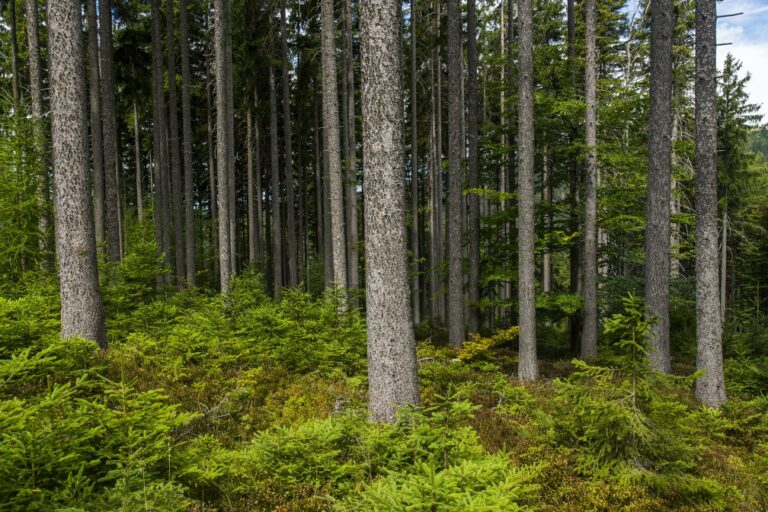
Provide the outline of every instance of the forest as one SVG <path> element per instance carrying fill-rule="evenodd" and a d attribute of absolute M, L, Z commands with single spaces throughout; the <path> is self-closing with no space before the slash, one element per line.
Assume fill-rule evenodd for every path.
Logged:
<path fill-rule="evenodd" d="M 768 511 L 768 127 L 749 91 L 750 71 L 718 37 L 718 22 L 740 13 L 715 0 L 0 0 L 0 512 L 291 511 L 465 512 Z"/>

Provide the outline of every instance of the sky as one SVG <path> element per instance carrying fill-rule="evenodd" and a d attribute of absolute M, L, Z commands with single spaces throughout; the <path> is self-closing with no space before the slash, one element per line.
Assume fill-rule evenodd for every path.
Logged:
<path fill-rule="evenodd" d="M 741 16 L 721 18 L 718 21 L 717 39 L 719 44 L 729 42 L 733 44 L 718 47 L 718 62 L 721 67 L 727 53 L 732 53 L 735 58 L 743 63 L 741 73 L 751 73 L 751 79 L 746 87 L 752 103 L 763 104 L 760 113 L 764 115 L 761 124 L 768 124 L 768 0 L 723 0 L 717 4 L 718 14 L 723 15 L 732 13 L 743 12 Z"/>

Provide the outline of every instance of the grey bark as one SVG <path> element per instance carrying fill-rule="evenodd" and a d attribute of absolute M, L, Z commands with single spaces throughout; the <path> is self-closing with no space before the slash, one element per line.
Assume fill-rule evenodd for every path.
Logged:
<path fill-rule="evenodd" d="M 597 173 L 596 139 L 597 135 L 596 102 L 596 11 L 595 0 L 585 0 L 586 20 L 585 97 L 586 104 L 585 125 L 586 167 L 585 196 L 583 285 L 584 317 L 581 352 L 581 359 L 592 359 L 597 357 Z"/>
<path fill-rule="evenodd" d="M 41 253 L 41 268 L 46 269 L 48 265 L 48 259 L 47 255 L 49 242 L 48 183 L 47 144 L 43 122 L 42 78 L 39 45 L 38 6 L 37 0 L 26 0 L 27 36 L 27 45 L 32 119 L 34 126 L 35 147 L 38 154 L 39 162 L 37 181 L 37 191 L 40 214 L 38 221 L 38 246 Z"/>
<path fill-rule="evenodd" d="M 697 370 L 706 372 L 696 382 L 696 396 L 700 402 L 711 407 L 719 407 L 726 399 L 724 380 L 719 292 L 717 204 L 717 172 L 716 163 L 717 141 L 717 81 L 716 46 L 716 0 L 699 0 L 696 4 L 695 75 L 696 166 L 695 172 L 696 258 Z"/>
<path fill-rule="evenodd" d="M 270 114 L 271 178 L 272 233 L 273 291 L 275 299 L 280 299 L 283 284 L 282 273 L 282 235 L 280 205 L 280 175 L 278 157 L 277 113 L 274 68 L 270 66 L 269 74 Z"/>
<path fill-rule="evenodd" d="M 295 190 L 293 162 L 292 133 L 290 103 L 290 89 L 289 60 L 287 40 L 287 30 L 285 0 L 282 0 L 280 14 L 281 45 L 282 63 L 282 105 L 283 111 L 285 180 L 286 196 L 286 227 L 288 274 L 288 283 L 290 287 L 295 287 L 298 283 L 297 256 L 298 258 L 295 218 Z"/>
<path fill-rule="evenodd" d="M 552 199 L 552 183 L 549 167 L 549 158 L 547 146 L 544 146 L 542 152 L 542 179 L 543 183 L 542 190 L 542 201 L 547 204 L 547 207 L 551 207 Z M 542 257 L 542 293 L 548 293 L 552 290 L 551 279 L 551 255 L 549 247 L 545 245 Z M 552 228 L 552 215 L 548 212 L 544 220 L 544 227 L 547 232 Z"/>
<path fill-rule="evenodd" d="M 250 105 L 246 112 L 246 144 L 247 166 L 247 213 L 248 217 L 247 221 L 249 258 L 249 268 L 252 272 L 256 269 L 257 259 L 257 230 L 255 197 L 256 191 L 256 185 L 254 175 L 254 141 L 252 111 Z"/>
<path fill-rule="evenodd" d="M 720 244 L 720 305 L 721 323 L 724 324 L 726 320 L 727 306 L 727 273 L 728 234 L 729 225 L 726 207 L 723 208 L 722 223 L 722 240 Z M 725 203 L 727 205 L 727 197 Z"/>
<path fill-rule="evenodd" d="M 531 0 L 518 0 L 519 48 L 519 78 L 518 141 L 518 174 L 519 178 L 518 191 L 518 272 L 519 276 L 518 293 L 520 334 L 519 339 L 519 363 L 518 376 L 521 381 L 536 380 L 538 375 L 536 336 L 535 285 L 535 247 L 534 192 L 534 155 L 533 40 L 533 13 Z"/>
<path fill-rule="evenodd" d="M 410 26 L 411 32 L 411 46 L 410 50 L 411 66 L 410 96 L 411 132 L 411 205 L 412 218 L 411 229 L 411 242 L 413 261 L 411 289 L 411 296 L 414 324 L 421 324 L 420 285 L 420 265 L 419 214 L 419 185 L 418 144 L 417 73 L 417 4 L 415 0 L 411 0 Z"/>
<path fill-rule="evenodd" d="M 121 244 L 118 184 L 118 174 L 119 170 L 117 152 L 116 109 L 114 85 L 111 0 L 99 0 L 99 47 L 100 55 L 103 134 L 104 181 L 106 221 L 105 225 L 108 257 L 111 262 L 119 261 L 121 257 L 120 248 Z"/>
<path fill-rule="evenodd" d="M 173 0 L 166 0 L 166 38 L 167 60 L 168 89 L 169 131 L 168 141 L 171 169 L 171 197 L 173 216 L 173 241 L 176 282 L 181 285 L 186 276 L 185 269 L 185 258 L 183 193 L 183 188 L 179 144 L 178 116 L 176 82 L 176 65 Z"/>
<path fill-rule="evenodd" d="M 166 188 L 164 184 L 168 172 L 167 137 L 163 85 L 162 38 L 161 33 L 159 0 L 152 0 L 151 5 L 152 54 L 153 148 L 154 182 L 154 195 L 153 214 L 158 254 L 162 257 L 164 264 L 168 266 L 169 248 L 169 241 Z M 163 277 L 163 282 L 167 278 Z"/>
<path fill-rule="evenodd" d="M 189 27 L 188 0 L 180 0 L 179 6 L 180 12 L 180 20 L 179 24 L 180 34 L 182 86 L 182 126 L 183 148 L 184 188 L 184 223 L 186 270 L 186 284 L 191 287 L 196 286 L 195 237 L 194 227 L 193 166 L 193 143 L 191 111 L 190 86 L 191 77 L 189 43 Z"/>
<path fill-rule="evenodd" d="M 351 0 L 345 0 L 344 6 L 345 40 L 344 54 L 345 58 L 346 107 L 347 117 L 346 124 L 348 136 L 346 178 L 346 203 L 347 211 L 346 218 L 347 268 L 348 288 L 354 290 L 359 288 L 358 221 L 357 174 L 357 154 L 355 103 L 352 6 Z M 356 300 L 354 295 L 352 299 L 354 305 Z"/>
<path fill-rule="evenodd" d="M 136 99 L 134 98 L 133 104 L 134 124 L 133 122 L 134 134 L 134 145 L 135 167 L 136 197 L 137 218 L 139 223 L 143 222 L 144 213 L 143 200 L 143 191 L 141 146 L 140 137 L 138 112 Z"/>
<path fill-rule="evenodd" d="M 459 347 L 463 344 L 465 335 L 464 326 L 462 259 L 462 216 L 461 205 L 463 181 L 462 158 L 464 145 L 461 136 L 460 118 L 464 114 L 461 102 L 461 40 L 461 17 L 459 0 L 447 0 L 448 38 L 447 66 L 448 72 L 448 116 L 449 120 L 448 161 L 449 186 L 448 191 L 447 243 L 448 261 L 448 312 L 447 316 L 449 343 L 454 347 Z"/>
<path fill-rule="evenodd" d="M 476 32 L 477 28 L 476 0 L 467 0 L 468 59 L 467 78 L 468 83 L 467 106 L 467 130 L 469 189 L 476 189 L 480 187 L 478 160 L 478 84 L 477 69 L 478 65 Z M 470 332 L 478 332 L 480 325 L 480 201 L 478 194 L 473 194 L 468 197 L 469 205 L 469 213 L 468 226 L 470 247 L 469 248 L 468 286 L 469 311 L 468 326 Z"/>
<path fill-rule="evenodd" d="M 12 96 L 14 103 L 15 113 L 18 113 L 19 103 L 20 104 L 18 68 L 18 54 L 17 31 L 16 4 L 14 0 L 11 0 L 9 7 L 10 36 L 11 50 L 11 82 Z"/>
<path fill-rule="evenodd" d="M 671 168 L 672 104 L 672 82 L 673 78 L 672 55 L 672 34 L 674 26 L 674 8 L 672 0 L 651 0 L 650 106 L 648 132 L 648 179 L 647 218 L 645 242 L 645 296 L 648 315 L 654 320 L 649 336 L 649 362 L 653 369 L 667 373 L 671 371 L 669 339 L 669 300 Z"/>
<path fill-rule="evenodd" d="M 107 349 L 103 306 L 100 291 L 95 241 L 92 204 L 88 173 L 86 118 L 84 99 L 85 82 L 82 61 L 80 1 L 76 0 L 61 0 L 48 3 L 48 30 L 51 53 L 50 66 L 52 127 L 52 152 L 54 173 L 56 250 L 59 268 L 60 282 L 62 338 L 81 337 L 97 342 L 102 349 Z"/>
<path fill-rule="evenodd" d="M 228 53 L 231 49 L 232 23 L 231 0 L 214 0 L 214 32 L 216 89 L 216 123 L 217 131 L 216 142 L 217 152 L 218 206 L 220 278 L 220 288 L 222 293 L 229 292 L 229 282 L 233 268 L 231 258 L 231 239 L 230 218 L 231 214 L 230 189 L 234 184 L 230 183 L 231 171 L 234 165 L 232 93 L 229 83 L 232 79 Z"/>
<path fill-rule="evenodd" d="M 92 167 L 94 216 L 96 241 L 98 250 L 102 250 L 105 239 L 106 226 L 105 219 L 105 177 L 103 144 L 104 140 L 103 135 L 100 84 L 99 58 L 98 47 L 97 9 L 96 0 L 88 0 L 86 13 L 88 33 L 88 59 L 90 114 L 90 131 Z"/>
<path fill-rule="evenodd" d="M 402 92 L 398 9 L 396 0 L 361 0 L 361 48 L 364 180 L 366 185 L 365 204 L 367 313 L 369 385 L 369 414 L 372 421 L 393 422 L 400 406 L 419 403 L 418 368 L 409 297 L 405 216 L 404 177 L 404 153 L 402 143 Z"/>
<path fill-rule="evenodd" d="M 213 270 L 214 280 L 218 279 L 220 275 L 219 242 L 218 241 L 218 214 L 217 179 L 215 157 L 214 128 L 212 101 L 212 85 L 206 72 L 206 95 L 207 129 L 208 164 L 210 195 L 211 221 L 211 232 L 213 255 Z"/>
<path fill-rule="evenodd" d="M 346 253 L 343 194 L 340 153 L 339 112 L 336 78 L 336 73 L 333 0 L 322 0 L 322 77 L 324 149 L 327 154 L 330 192 L 330 210 L 331 216 L 330 229 L 332 245 L 334 286 L 340 288 L 344 291 L 347 284 Z"/>

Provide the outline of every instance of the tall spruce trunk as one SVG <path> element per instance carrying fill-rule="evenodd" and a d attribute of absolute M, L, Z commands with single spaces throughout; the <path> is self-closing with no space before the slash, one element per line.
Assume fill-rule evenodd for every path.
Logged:
<path fill-rule="evenodd" d="M 15 0 L 10 0 L 9 11 L 10 34 L 11 54 L 11 83 L 12 97 L 14 104 L 16 114 L 18 114 L 20 102 L 19 86 L 18 55 L 17 30 L 16 5 Z"/>
<path fill-rule="evenodd" d="M 231 0 L 214 0 L 214 26 L 216 113 L 216 142 L 217 152 L 218 210 L 220 277 L 220 291 L 227 294 L 233 268 L 231 257 L 231 233 L 230 224 L 231 208 L 230 201 L 231 197 L 230 189 L 234 184 L 230 183 L 231 171 L 234 164 L 233 143 L 233 117 L 231 89 L 228 83 L 232 80 L 228 54 L 231 49 L 232 23 Z"/>
<path fill-rule="evenodd" d="M 651 0 L 650 104 L 648 135 L 648 179 L 647 218 L 645 242 L 645 296 L 648 315 L 653 321 L 649 336 L 650 350 L 648 355 L 651 368 L 669 374 L 671 367 L 669 336 L 670 229 L 672 98 L 673 69 L 672 64 L 672 34 L 674 26 L 674 8 L 672 0 Z"/>
<path fill-rule="evenodd" d="M 166 39 L 168 86 L 169 134 L 168 140 L 171 168 L 171 195 L 173 218 L 173 241 L 176 283 L 181 285 L 186 276 L 185 267 L 185 257 L 183 193 L 183 188 L 179 144 L 178 113 L 177 107 L 175 38 L 173 21 L 174 19 L 173 0 L 166 0 L 167 11 L 166 16 Z"/>
<path fill-rule="evenodd" d="M 447 214 L 448 288 L 448 310 L 447 315 L 449 343 L 454 347 L 459 347 L 463 344 L 465 335 L 464 330 L 463 283 L 462 262 L 462 216 L 461 203 L 463 182 L 462 161 L 464 143 L 461 137 L 460 119 L 463 114 L 463 107 L 461 103 L 461 29 L 459 0 L 447 0 L 448 38 L 447 64 L 448 74 L 448 171 L 449 177 Z"/>
<path fill-rule="evenodd" d="M 542 150 L 542 202 L 548 210 L 544 218 L 545 237 L 552 227 L 552 216 L 551 212 L 552 198 L 552 178 L 550 172 L 548 147 L 544 146 Z M 552 291 L 552 278 L 551 255 L 549 246 L 545 245 L 542 255 L 541 272 L 541 285 L 542 293 L 548 293 Z"/>
<path fill-rule="evenodd" d="M 159 0 L 152 0 L 151 4 L 152 74 L 153 130 L 154 199 L 153 204 L 153 216 L 158 254 L 162 257 L 164 265 L 168 266 L 169 248 L 167 242 L 169 238 L 168 233 L 166 191 L 164 184 L 168 172 L 167 139 L 163 82 L 162 39 L 160 21 L 161 17 L 159 5 Z M 166 282 L 166 277 L 161 277 L 160 282 Z"/>
<path fill-rule="evenodd" d="M 135 172 L 136 203 L 137 219 L 139 223 L 143 222 L 144 215 L 143 194 L 142 164 L 139 117 L 136 98 L 133 99 L 133 108 L 134 148 Z"/>
<path fill-rule="evenodd" d="M 38 230 L 38 247 L 41 254 L 40 265 L 42 269 L 48 269 L 49 235 L 49 195 L 47 152 L 47 144 L 43 116 L 42 81 L 41 61 L 39 47 L 38 4 L 37 0 L 26 0 L 27 36 L 27 46 L 32 118 L 34 125 L 34 146 L 38 155 L 39 167 L 37 171 L 37 196 L 39 207 Z"/>
<path fill-rule="evenodd" d="M 255 139 L 253 125 L 252 109 L 249 104 L 246 113 L 246 139 L 247 173 L 247 216 L 249 267 L 250 271 L 255 271 L 258 258 L 258 235 L 259 225 L 257 224 L 256 197 L 257 190 L 254 166 L 254 143 L 259 144 Z"/>
<path fill-rule="evenodd" d="M 183 148 L 184 188 L 184 223 L 186 284 L 192 288 L 196 285 L 195 239 L 194 224 L 194 199 L 193 143 L 190 89 L 191 76 L 189 42 L 189 25 L 188 0 L 180 0 L 179 6 L 180 12 L 180 20 L 179 24 L 180 34 L 182 86 L 182 126 Z"/>
<path fill-rule="evenodd" d="M 476 189 L 480 187 L 478 155 L 478 81 L 477 71 L 478 65 L 476 32 L 477 28 L 476 0 L 467 0 L 468 61 L 467 78 L 468 83 L 467 106 L 467 128 L 469 189 Z M 477 194 L 473 194 L 468 197 L 469 205 L 469 217 L 468 221 L 469 241 L 468 293 L 469 305 L 469 313 L 468 324 L 469 332 L 478 332 L 480 324 L 480 198 Z"/>
<path fill-rule="evenodd" d="M 274 299 L 280 299 L 283 283 L 282 261 L 283 257 L 282 246 L 282 237 L 280 199 L 280 176 L 278 154 L 278 130 L 275 82 L 274 75 L 274 69 L 271 65 L 269 70 L 270 118 L 271 174 L 271 184 L 272 232 L 273 291 Z"/>
<path fill-rule="evenodd" d="M 518 304 L 520 332 L 519 339 L 519 363 L 518 376 L 521 381 L 536 380 L 538 375 L 536 336 L 535 285 L 535 246 L 534 191 L 534 165 L 535 151 L 534 147 L 533 48 L 533 12 L 531 0 L 519 0 L 518 24 L 519 28 L 519 98 L 518 121 L 518 174 L 519 178 L 518 191 Z"/>
<path fill-rule="evenodd" d="M 105 215 L 105 177 L 103 144 L 104 140 L 103 135 L 100 82 L 98 40 L 97 9 L 96 0 L 88 0 L 86 15 L 87 20 L 88 42 L 89 99 L 90 113 L 90 131 L 94 214 L 94 223 L 97 248 L 101 253 L 105 239 L 106 228 Z"/>
<path fill-rule="evenodd" d="M 411 314 L 408 281 L 404 181 L 404 158 L 402 124 L 402 92 L 398 5 L 396 0 L 361 0 L 361 48 L 364 180 L 366 185 L 365 204 L 367 317 L 369 385 L 369 414 L 373 421 L 394 422 L 399 406 L 419 403 L 418 374 L 415 339 Z"/>
<path fill-rule="evenodd" d="M 352 7 L 351 0 L 344 0 L 344 12 L 345 36 L 344 43 L 346 98 L 345 96 L 347 118 L 345 124 L 347 129 L 346 170 L 346 216 L 347 270 L 348 288 L 354 290 L 360 288 L 359 277 L 358 232 L 357 162 L 356 120 L 355 111 L 354 61 Z M 351 298 L 353 306 L 357 303 L 355 294 Z"/>
<path fill-rule="evenodd" d="M 417 84 L 417 7 L 416 0 L 411 0 L 410 27 L 411 31 L 410 66 L 411 77 L 410 84 L 411 144 L 411 211 L 412 215 L 411 232 L 411 243 L 413 262 L 411 284 L 411 298 L 413 314 L 413 322 L 417 325 L 421 323 L 420 284 L 420 261 L 419 216 L 419 173 L 418 150 L 418 129 Z"/>
<path fill-rule="evenodd" d="M 716 160 L 717 146 L 717 81 L 716 46 L 716 0 L 699 0 L 696 4 L 695 67 L 695 110 L 696 132 L 695 190 L 696 232 L 696 298 L 697 370 L 705 372 L 696 382 L 696 396 L 700 402 L 711 407 L 719 407 L 726 399 L 723 364 L 721 315 L 719 296 L 717 174 Z"/>
<path fill-rule="evenodd" d="M 297 260 L 298 256 L 295 215 L 295 191 L 292 140 L 292 126 L 290 106 L 290 85 L 287 25 L 285 0 L 281 0 L 280 14 L 281 48 L 282 62 L 282 95 L 284 146 L 284 153 L 286 200 L 286 230 L 288 273 L 288 283 L 290 287 L 295 287 L 298 283 L 298 273 Z"/>
<path fill-rule="evenodd" d="M 212 85 L 206 69 L 206 92 L 207 134 L 208 166 L 210 197 L 211 223 L 211 234 L 213 257 L 213 279 L 215 283 L 220 274 L 220 267 L 218 233 L 218 216 L 217 181 L 215 157 L 214 128 L 212 101 Z"/>
<path fill-rule="evenodd" d="M 569 218 L 569 228 L 571 233 L 575 234 L 580 231 L 579 212 L 579 171 L 575 153 L 568 156 L 568 166 L 569 188 L 568 200 L 570 213 Z M 567 46 L 568 72 L 573 95 L 577 94 L 576 58 L 575 45 L 575 11 L 574 0 L 567 0 Z M 581 237 L 575 237 L 569 249 L 569 277 L 570 283 L 569 290 L 572 295 L 580 294 L 583 280 L 581 250 Z M 569 318 L 569 342 L 572 353 L 577 354 L 579 350 L 582 324 L 582 318 L 577 314 L 572 314 Z M 576 128 L 572 127 L 569 139 L 570 143 L 575 145 L 578 138 Z"/>
<path fill-rule="evenodd" d="M 324 149 L 327 155 L 330 196 L 330 209 L 331 217 L 330 228 L 333 259 L 333 270 L 334 286 L 345 291 L 347 284 L 346 253 L 343 194 L 340 151 L 339 112 L 336 77 L 335 43 L 334 36 L 335 30 L 333 4 L 333 0 L 322 0 L 322 44 L 321 48 L 322 72 L 323 118 Z"/>
<path fill-rule="evenodd" d="M 49 3 L 48 16 L 49 47 L 51 51 L 50 66 L 52 129 L 52 153 L 54 173 L 56 252 L 59 264 L 62 338 L 81 337 L 97 342 L 102 349 L 107 349 L 103 304 L 101 297 L 97 264 L 92 204 L 88 173 L 86 118 L 84 97 L 85 85 L 82 62 L 80 2 L 76 0 L 60 0 Z"/>
<path fill-rule="evenodd" d="M 100 53 L 102 116 L 103 121 L 104 181 L 106 222 L 105 224 L 108 256 L 111 262 L 119 261 L 121 257 L 121 248 L 118 178 L 119 167 L 118 162 L 117 135 L 117 118 L 114 85 L 112 27 L 112 0 L 99 0 L 99 27 Z"/>
<path fill-rule="evenodd" d="M 585 96 L 586 106 L 585 123 L 586 169 L 585 192 L 583 287 L 584 317 L 581 348 L 581 359 L 592 359 L 597 357 L 597 331 L 598 327 L 597 310 L 597 183 L 598 176 L 596 148 L 597 136 L 596 95 L 596 9 L 595 0 L 585 0 L 586 22 Z"/>

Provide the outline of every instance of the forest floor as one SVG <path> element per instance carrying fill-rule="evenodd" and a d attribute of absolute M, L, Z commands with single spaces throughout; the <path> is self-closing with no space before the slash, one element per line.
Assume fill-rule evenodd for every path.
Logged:
<path fill-rule="evenodd" d="M 257 278 L 237 278 L 232 296 L 169 292 L 159 295 L 128 280 L 104 287 L 111 349 L 101 353 L 90 341 L 58 339 L 56 288 L 49 279 L 30 282 L 18 296 L 0 301 L 0 510 L 83 510 L 308 511 L 319 510 L 434 511 L 527 510 L 554 511 L 768 511 L 768 399 L 759 392 L 766 379 L 765 367 L 744 361 L 728 365 L 731 400 L 720 412 L 700 407 L 694 401 L 690 365 L 676 365 L 676 377 L 661 376 L 645 368 L 643 352 L 621 346 L 621 334 L 638 327 L 629 313 L 620 316 L 617 343 L 605 348 L 611 355 L 588 365 L 574 360 L 542 359 L 540 381 L 521 385 L 516 378 L 515 327 L 484 337 L 474 336 L 460 352 L 422 340 L 418 349 L 422 407 L 404 411 L 397 425 L 371 425 L 366 419 L 365 321 L 356 313 L 338 315 L 334 297 L 314 299 L 299 291 L 287 291 L 279 304 L 266 297 Z"/>

